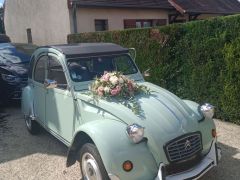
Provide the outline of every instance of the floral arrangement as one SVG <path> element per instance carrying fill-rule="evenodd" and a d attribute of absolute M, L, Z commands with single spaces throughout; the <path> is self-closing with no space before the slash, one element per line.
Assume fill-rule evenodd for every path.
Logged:
<path fill-rule="evenodd" d="M 99 98 L 106 98 L 110 99 L 112 98 L 116 99 L 121 103 L 132 110 L 135 114 L 140 114 L 141 109 L 140 106 L 135 98 L 135 95 L 142 93 L 149 95 L 150 91 L 147 87 L 143 85 L 139 85 L 132 80 L 129 79 L 120 72 L 105 72 L 103 76 L 99 78 L 96 78 L 89 88 L 93 96 Z"/>

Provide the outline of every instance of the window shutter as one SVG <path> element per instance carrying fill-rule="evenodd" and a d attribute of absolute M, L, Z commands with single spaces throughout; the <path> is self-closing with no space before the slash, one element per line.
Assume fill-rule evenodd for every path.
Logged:
<path fill-rule="evenodd" d="M 134 19 L 126 19 L 128 20 L 124 20 L 124 29 L 132 28 L 136 28 L 136 20 Z"/>

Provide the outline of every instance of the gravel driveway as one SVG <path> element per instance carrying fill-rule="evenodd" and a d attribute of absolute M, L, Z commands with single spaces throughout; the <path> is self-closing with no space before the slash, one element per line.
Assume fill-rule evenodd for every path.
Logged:
<path fill-rule="evenodd" d="M 67 180 L 80 179 L 81 176 L 79 172 L 79 165 L 77 164 L 69 168 L 65 168 L 67 149 L 67 147 L 46 132 L 42 132 L 39 136 L 31 136 L 26 129 L 19 108 L 9 108 L 5 111 L 11 115 L 0 120 L 0 180 L 55 180 L 53 179 L 62 180 Z M 201 180 L 210 180 L 214 179 L 219 180 L 231 180 L 240 179 L 240 126 L 235 125 L 228 123 L 215 120 L 218 130 L 219 140 L 223 153 L 222 160 L 217 168 L 212 169 L 209 173 L 204 176 Z"/>

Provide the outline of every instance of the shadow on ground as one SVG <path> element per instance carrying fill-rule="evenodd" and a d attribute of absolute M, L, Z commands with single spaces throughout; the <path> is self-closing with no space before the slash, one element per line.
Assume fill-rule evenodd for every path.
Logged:
<path fill-rule="evenodd" d="M 222 158 L 218 166 L 214 168 L 210 171 L 203 177 L 202 176 L 201 180 L 210 180 L 214 179 L 219 180 L 239 180 L 240 178 L 240 150 L 236 148 L 228 146 L 222 143 L 219 143 L 220 148 L 221 146 L 222 152 Z"/>
<path fill-rule="evenodd" d="M 40 134 L 35 136 L 30 135 L 27 130 L 24 122 L 23 117 L 18 106 L 14 106 L 16 107 L 7 108 L 7 110 L 0 110 L 2 115 L 4 111 L 4 117 L 0 118 L 0 163 L 2 163 L 13 160 L 28 156 L 32 154 L 39 153 L 51 155 L 51 154 L 61 156 L 67 156 L 67 147 L 44 130 L 41 130 Z"/>

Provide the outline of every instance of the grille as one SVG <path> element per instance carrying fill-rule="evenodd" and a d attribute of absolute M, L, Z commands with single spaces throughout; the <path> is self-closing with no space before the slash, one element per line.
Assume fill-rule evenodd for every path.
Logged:
<path fill-rule="evenodd" d="M 195 157 L 195 155 L 202 151 L 202 147 L 201 134 L 199 133 L 191 133 L 193 134 L 188 134 L 181 137 L 179 137 L 169 142 L 165 147 L 166 154 L 170 162 L 175 162 L 182 161 Z"/>

